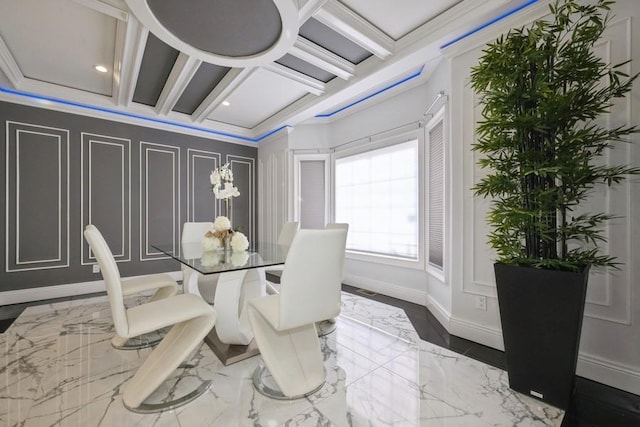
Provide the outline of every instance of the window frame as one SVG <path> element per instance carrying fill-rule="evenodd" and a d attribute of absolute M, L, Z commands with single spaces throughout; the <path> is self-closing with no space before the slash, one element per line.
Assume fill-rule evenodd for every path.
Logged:
<path fill-rule="evenodd" d="M 411 141 L 417 140 L 418 153 L 417 157 L 418 165 L 417 187 L 418 191 L 417 207 L 418 221 L 417 237 L 418 247 L 417 259 L 410 259 L 389 255 L 347 250 L 346 255 L 347 259 L 385 264 L 395 266 L 421 270 L 425 270 L 425 214 L 423 206 L 425 206 L 425 170 L 424 166 L 425 152 L 425 134 L 422 126 L 408 131 L 399 131 L 383 138 L 372 140 L 368 139 L 363 142 L 336 149 L 331 156 L 331 205 L 332 216 L 335 221 L 336 213 L 336 160 Z"/>

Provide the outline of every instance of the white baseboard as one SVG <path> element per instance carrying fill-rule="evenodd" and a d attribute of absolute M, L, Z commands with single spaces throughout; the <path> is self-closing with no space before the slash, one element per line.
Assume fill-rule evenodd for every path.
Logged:
<path fill-rule="evenodd" d="M 374 280 L 367 277 L 363 277 L 354 275 L 345 275 L 343 282 L 348 285 L 375 292 L 392 297 L 424 306 L 426 306 L 427 298 L 427 294 L 426 292 L 408 288 L 391 283 Z"/>
<path fill-rule="evenodd" d="M 576 371 L 577 375 L 638 395 L 640 392 L 640 370 L 636 367 L 625 366 L 610 360 L 600 357 L 588 354 L 580 353 L 578 357 L 578 362 Z"/>
<path fill-rule="evenodd" d="M 427 295 L 427 302 L 426 307 L 434 316 L 438 321 L 446 330 L 450 332 L 450 325 L 451 315 L 445 308 L 441 306 L 439 302 L 432 297 L 431 295 Z"/>
<path fill-rule="evenodd" d="M 504 351 L 504 346 L 501 331 L 487 326 L 474 323 L 452 316 L 450 319 L 450 334 L 464 338 L 499 350 Z"/>
<path fill-rule="evenodd" d="M 69 284 L 57 285 L 6 291 L 0 293 L 0 305 L 18 304 L 27 302 L 74 296 L 106 291 L 103 279 L 96 281 L 84 282 Z M 182 271 L 167 272 L 175 280 L 182 280 Z"/>
<path fill-rule="evenodd" d="M 638 395 L 640 388 L 640 370 L 636 367 L 626 366 L 616 362 L 597 356 L 581 353 L 579 353 L 576 374 L 583 377 Z M 504 351 L 502 336 L 501 331 L 454 317 L 450 318 L 450 333 L 457 336 L 494 348 Z"/>

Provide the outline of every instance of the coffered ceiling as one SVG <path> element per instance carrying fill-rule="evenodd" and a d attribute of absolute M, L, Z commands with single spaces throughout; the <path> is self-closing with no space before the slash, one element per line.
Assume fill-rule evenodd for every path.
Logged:
<path fill-rule="evenodd" d="M 339 117 L 350 110 L 344 108 L 385 90 L 404 80 L 425 81 L 441 52 L 441 46 L 525 1 L 489 0 L 99 0 L 0 0 L 0 82 L 5 96 L 34 96 L 71 103 L 78 108 L 93 108 L 108 113 L 140 117 L 206 130 L 219 135 L 221 139 L 257 142 L 275 130 L 317 117 Z M 103 65 L 107 72 L 95 71 L 96 65 Z"/>

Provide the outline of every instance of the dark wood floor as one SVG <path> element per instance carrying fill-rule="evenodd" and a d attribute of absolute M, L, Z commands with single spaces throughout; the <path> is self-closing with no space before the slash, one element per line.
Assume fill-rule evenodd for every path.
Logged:
<path fill-rule="evenodd" d="M 564 418 L 562 427 L 640 427 L 640 396 L 625 392 L 581 377 L 576 377 L 576 391 L 571 405 Z M 505 369 L 505 357 L 503 352 L 456 336 L 450 335 L 429 311 L 423 306 L 345 285 L 342 289 L 347 292 L 391 305 L 403 309 L 415 328 L 421 339 L 499 368 Z M 0 306 L 0 333 L 5 331 L 24 309 L 29 306 L 100 295 L 103 293 L 74 297 L 4 306 Z M 277 280 L 274 276 L 271 280 Z"/>

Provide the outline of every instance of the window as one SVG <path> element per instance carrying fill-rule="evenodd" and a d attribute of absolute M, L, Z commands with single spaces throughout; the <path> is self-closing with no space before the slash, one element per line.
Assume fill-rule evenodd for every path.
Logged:
<path fill-rule="evenodd" d="M 419 258 L 419 154 L 419 146 L 417 137 L 406 142 L 406 137 L 403 142 L 337 158 L 335 162 L 335 222 L 345 222 L 350 224 L 347 243 L 347 250 L 368 254 L 382 255 L 415 261 Z"/>
<path fill-rule="evenodd" d="M 437 114 L 427 127 L 428 141 L 428 258 L 429 265 L 439 270 L 443 270 L 444 246 L 444 130 L 442 114 Z"/>

